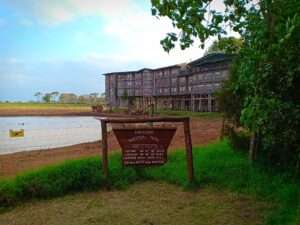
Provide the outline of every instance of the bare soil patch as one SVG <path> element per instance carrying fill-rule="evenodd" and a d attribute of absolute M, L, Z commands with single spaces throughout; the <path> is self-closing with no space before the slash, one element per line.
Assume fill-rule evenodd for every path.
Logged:
<path fill-rule="evenodd" d="M 89 156 L 101 155 L 101 142 L 94 142 L 92 143 L 88 143 L 53 149 L 22 152 L 4 155 L 0 155 L 0 177 L 12 176 L 22 171 L 40 167 L 42 166 L 61 162 L 68 159 L 74 159 Z M 193 145 L 202 145 L 216 140 L 219 138 L 221 126 L 221 119 L 191 119 L 191 132 Z M 185 145 L 184 140 L 183 126 L 179 126 L 169 148 L 170 149 L 182 148 Z M 120 149 L 120 147 L 113 133 L 108 134 L 108 144 L 110 151 L 114 151 Z"/>
<path fill-rule="evenodd" d="M 246 196 L 240 195 L 225 191 L 220 191 L 209 187 L 192 192 L 185 192 L 179 187 L 164 183 L 147 182 L 132 185 L 126 191 L 101 191 L 76 194 L 50 200 L 39 201 L 23 204 L 7 212 L 0 214 L 0 225 L 63 225 L 84 225 L 88 224 L 107 225 L 121 224 L 132 225 L 194 225 L 246 225 L 244 224 L 258 225 L 263 224 L 264 215 L 269 207 L 266 203 L 255 200 Z"/>

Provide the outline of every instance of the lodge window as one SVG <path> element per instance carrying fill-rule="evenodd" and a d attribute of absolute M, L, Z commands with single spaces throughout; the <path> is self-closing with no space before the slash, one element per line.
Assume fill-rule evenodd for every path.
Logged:
<path fill-rule="evenodd" d="M 179 88 L 180 92 L 184 92 L 186 89 L 186 87 L 181 87 Z"/>

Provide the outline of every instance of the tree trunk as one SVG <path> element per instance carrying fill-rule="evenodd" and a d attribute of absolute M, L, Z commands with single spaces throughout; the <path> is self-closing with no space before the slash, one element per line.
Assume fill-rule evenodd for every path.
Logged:
<path fill-rule="evenodd" d="M 258 141 L 258 136 L 256 132 L 253 132 L 251 136 L 250 142 L 249 155 L 249 159 L 251 162 L 255 160 L 256 160 L 257 155 Z"/>

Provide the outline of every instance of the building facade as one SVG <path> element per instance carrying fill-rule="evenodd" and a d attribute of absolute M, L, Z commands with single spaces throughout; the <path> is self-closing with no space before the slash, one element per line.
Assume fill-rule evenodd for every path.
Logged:
<path fill-rule="evenodd" d="M 113 107 L 132 107 L 138 109 L 146 109 L 150 104 L 154 104 L 155 108 L 160 109 L 187 110 L 191 111 L 208 112 L 218 111 L 218 105 L 213 94 L 221 87 L 223 81 L 227 79 L 229 72 L 229 68 L 234 56 L 222 53 L 213 53 L 186 64 L 175 65 L 153 69 L 146 68 L 136 71 L 105 73 L 105 91 L 107 104 Z"/>

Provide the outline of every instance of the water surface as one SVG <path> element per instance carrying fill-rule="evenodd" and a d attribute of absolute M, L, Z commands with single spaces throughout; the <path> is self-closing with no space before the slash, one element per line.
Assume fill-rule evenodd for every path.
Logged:
<path fill-rule="evenodd" d="M 101 139 L 101 126 L 99 121 L 92 117 L 47 117 L 32 116 L 28 117 L 0 117 L 0 154 L 4 154 L 16 152 L 60 147 L 73 145 L 77 144 L 97 141 Z M 9 129 L 17 130 L 24 129 L 24 137 L 9 137 Z"/>

